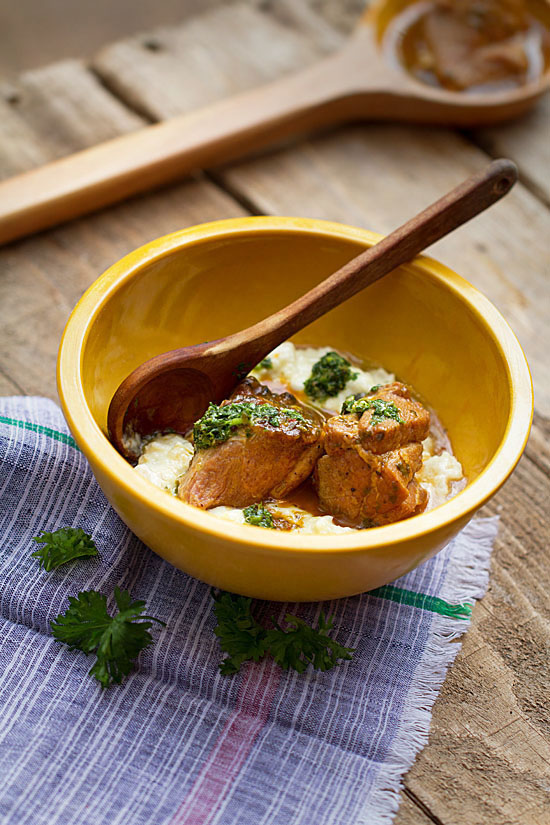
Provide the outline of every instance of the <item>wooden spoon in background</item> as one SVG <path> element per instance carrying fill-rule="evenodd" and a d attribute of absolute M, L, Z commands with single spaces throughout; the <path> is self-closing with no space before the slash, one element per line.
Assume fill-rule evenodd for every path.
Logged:
<path fill-rule="evenodd" d="M 493 162 L 483 171 L 474 175 L 372 247 L 350 261 L 303 296 L 264 320 L 243 331 L 215 341 L 178 349 L 153 357 L 131 373 L 118 388 L 110 404 L 108 415 L 108 430 L 112 443 L 127 459 L 137 457 L 125 435 L 135 433 L 145 435 L 170 429 L 183 433 L 204 413 L 210 401 L 219 402 L 228 396 L 239 381 L 275 347 L 315 320 L 402 264 L 408 262 L 427 247 L 493 204 L 509 191 L 517 179 L 517 168 L 511 161 L 502 159 Z"/>
<path fill-rule="evenodd" d="M 145 128 L 98 145 L 0 183 L 0 244 L 82 215 L 187 174 L 194 169 L 212 167 L 240 157 L 292 135 L 354 120 L 384 120 L 467 126 L 495 123 L 524 113 L 549 86 L 550 70 L 547 66 L 538 77 L 517 88 L 487 92 L 456 92 L 422 84 L 384 52 L 383 37 L 389 23 L 408 3 L 401 0 L 379 0 L 361 18 L 355 32 L 339 51 L 298 73 L 199 110 Z M 540 0 L 542 25 L 548 26 L 550 7 L 544 0 Z"/>

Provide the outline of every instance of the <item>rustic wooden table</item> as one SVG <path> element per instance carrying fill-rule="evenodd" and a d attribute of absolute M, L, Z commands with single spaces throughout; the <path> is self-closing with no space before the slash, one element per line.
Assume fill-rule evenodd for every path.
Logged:
<path fill-rule="evenodd" d="M 508 155 L 519 163 L 522 181 L 509 197 L 473 223 L 439 244 L 430 252 L 469 279 L 497 305 L 516 331 L 531 364 L 536 392 L 536 417 L 527 450 L 510 481 L 482 512 L 501 516 L 488 594 L 475 608 L 473 625 L 435 705 L 430 741 L 407 775 L 397 825 L 514 825 L 550 824 L 550 731 L 548 720 L 550 629 L 550 559 L 547 522 L 550 487 L 550 367 L 548 263 L 550 256 L 550 110 L 548 97 L 525 119 L 509 126 L 464 133 L 449 130 L 380 125 L 358 125 L 317 136 L 229 167 L 202 172 L 185 181 L 0 250 L 0 394 L 38 394 L 55 398 L 55 360 L 60 335 L 70 310 L 88 285 L 113 261 L 152 238 L 200 222 L 247 214 L 303 215 L 340 221 L 385 232 L 495 156 Z M 0 173 L 3 178 L 114 136 L 195 108 L 305 65 L 340 45 L 361 1 L 341 5 L 330 0 L 280 0 L 249 3 L 227 3 L 179 26 L 122 41 L 103 49 L 91 62 L 66 61 L 26 73 L 0 89 Z"/>

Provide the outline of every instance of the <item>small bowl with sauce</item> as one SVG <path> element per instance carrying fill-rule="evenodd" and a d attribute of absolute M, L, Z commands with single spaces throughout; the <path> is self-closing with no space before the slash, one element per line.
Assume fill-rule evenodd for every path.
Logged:
<path fill-rule="evenodd" d="M 505 481 L 519 459 L 528 435 L 532 412 L 532 388 L 526 360 L 514 335 L 495 307 L 469 283 L 443 265 L 424 256 L 400 268 L 305 329 L 293 339 L 297 346 L 322 347 L 328 345 L 343 353 L 354 353 L 361 363 L 378 364 L 412 387 L 438 418 L 467 479 L 466 486 L 438 507 L 396 523 L 337 535 L 311 535 L 231 523 L 174 498 L 145 479 L 118 453 L 107 438 L 107 411 L 113 393 L 125 376 L 141 363 L 158 353 L 234 333 L 284 306 L 381 238 L 375 233 L 338 224 L 306 219 L 261 217 L 221 221 L 187 229 L 148 243 L 112 266 L 87 291 L 69 319 L 59 351 L 58 387 L 65 416 L 105 495 L 120 517 L 152 550 L 185 572 L 224 590 L 264 599 L 303 601 L 337 598 L 369 590 L 399 577 L 443 548 Z"/>

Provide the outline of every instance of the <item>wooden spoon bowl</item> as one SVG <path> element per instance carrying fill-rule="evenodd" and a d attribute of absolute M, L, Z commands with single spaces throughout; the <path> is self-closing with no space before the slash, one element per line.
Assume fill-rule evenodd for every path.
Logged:
<path fill-rule="evenodd" d="M 218 402 L 227 397 L 236 384 L 269 352 L 292 335 L 414 256 L 497 201 L 510 190 L 517 178 L 517 169 L 510 160 L 493 161 L 485 170 L 468 179 L 374 246 L 357 256 L 292 304 L 242 332 L 214 341 L 174 350 L 154 357 L 133 371 L 115 392 L 108 411 L 108 430 L 111 441 L 124 456 L 134 460 L 139 453 L 131 437 L 136 433 L 146 435 L 159 431 L 174 430 L 183 433 L 201 416 L 210 401 Z"/>
<path fill-rule="evenodd" d="M 550 87 L 550 65 L 545 65 L 536 77 L 517 87 L 483 91 L 454 91 L 420 82 L 399 63 L 394 50 L 384 49 L 385 37 L 394 17 L 418 0 L 378 0 L 362 16 L 351 39 L 338 55 L 347 63 L 348 76 L 361 78 L 356 82 L 362 87 L 361 104 L 364 118 L 384 120 L 405 120 L 411 122 L 461 126 L 482 126 L 509 120 L 526 112 Z M 531 15 L 546 28 L 550 28 L 550 4 L 544 0 L 529 3 Z M 368 74 L 361 74 L 368 62 Z"/>

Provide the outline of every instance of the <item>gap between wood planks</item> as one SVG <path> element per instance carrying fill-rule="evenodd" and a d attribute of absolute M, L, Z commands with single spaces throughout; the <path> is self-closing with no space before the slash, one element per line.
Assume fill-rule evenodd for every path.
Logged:
<path fill-rule="evenodd" d="M 416 807 L 425 814 L 428 819 L 435 825 L 446 825 L 439 817 L 435 816 L 420 798 L 413 792 L 405 786 L 403 791 L 403 795 L 409 798 Z"/>

